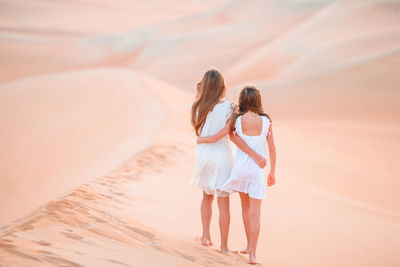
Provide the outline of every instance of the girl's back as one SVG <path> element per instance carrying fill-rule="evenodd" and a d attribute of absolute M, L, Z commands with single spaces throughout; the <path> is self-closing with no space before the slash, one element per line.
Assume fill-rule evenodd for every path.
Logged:
<path fill-rule="evenodd" d="M 200 136 L 201 137 L 213 135 L 217 133 L 220 130 L 225 127 L 227 120 L 228 120 L 232 113 L 232 104 L 228 102 L 223 102 L 215 105 L 212 111 L 207 114 L 206 121 L 201 131 Z M 224 137 L 225 141 L 227 140 L 227 137 Z"/>
<path fill-rule="evenodd" d="M 241 123 L 243 133 L 247 135 L 248 136 L 257 136 L 261 134 L 263 124 L 262 117 L 257 114 L 251 113 L 249 112 L 243 115 L 242 114 Z"/>
<path fill-rule="evenodd" d="M 233 167 L 230 178 L 226 181 L 222 187 L 222 190 L 230 193 L 235 192 L 242 192 L 247 194 L 251 197 L 257 199 L 263 199 L 265 196 L 264 169 L 260 168 L 253 160 L 253 159 L 241 150 L 237 149 L 234 160 Z M 236 119 L 235 126 L 237 134 L 247 143 L 247 145 L 257 153 L 265 157 L 266 155 L 266 138 L 270 124 L 270 121 L 267 117 L 256 114 L 247 113 L 244 115 L 240 116 Z"/>
<path fill-rule="evenodd" d="M 210 193 L 217 189 L 219 189 L 222 185 L 229 177 L 232 167 L 233 155 L 228 136 L 225 136 L 216 142 L 207 144 L 203 143 L 196 146 L 196 166 L 194 178 L 192 180 L 192 185 L 201 187 L 206 193 Z M 227 121 L 232 113 L 231 103 L 227 102 L 223 102 L 215 105 L 213 108 L 207 115 L 205 123 L 200 133 L 201 137 L 213 135 L 225 127 Z"/>
<path fill-rule="evenodd" d="M 267 117 L 249 112 L 238 117 L 235 124 L 236 132 L 247 144 L 251 148 L 256 152 L 261 155 L 265 157 L 266 155 L 266 138 L 270 124 L 270 121 Z M 258 167 L 251 159 L 248 155 L 240 150 L 238 150 L 239 157 L 244 157 L 254 163 L 254 165 Z"/>

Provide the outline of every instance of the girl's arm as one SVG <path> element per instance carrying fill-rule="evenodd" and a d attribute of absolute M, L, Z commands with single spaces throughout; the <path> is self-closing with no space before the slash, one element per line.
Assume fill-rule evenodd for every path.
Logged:
<path fill-rule="evenodd" d="M 239 148 L 245 153 L 249 155 L 256 163 L 260 168 L 264 168 L 266 165 L 266 159 L 262 156 L 257 153 L 248 146 L 246 142 L 245 142 L 234 132 L 230 133 L 229 130 L 229 120 L 225 127 L 218 132 L 214 135 L 205 137 L 198 137 L 197 139 L 197 143 L 213 143 L 218 141 L 219 139 L 228 134 L 230 135 L 230 140 Z"/>
<path fill-rule="evenodd" d="M 230 133 L 229 130 L 229 119 L 226 125 L 226 126 L 214 135 L 205 137 L 199 137 L 197 138 L 197 142 L 198 144 L 203 143 L 214 143 L 216 142 L 223 137 L 228 134 L 230 135 L 230 140 L 239 148 L 245 153 L 249 155 L 255 162 L 260 168 L 264 168 L 266 165 L 266 159 L 262 156 L 257 153 L 247 145 L 247 143 L 237 135 L 235 131 L 234 131 Z"/>
<path fill-rule="evenodd" d="M 247 145 L 247 143 L 241 138 L 237 135 L 235 131 L 234 130 L 231 134 L 230 132 L 230 140 L 239 148 L 245 153 L 249 155 L 255 162 L 260 168 L 264 168 L 266 165 L 266 159 L 262 156 L 257 153 Z"/>
<path fill-rule="evenodd" d="M 270 168 L 270 172 L 268 176 L 267 183 L 268 186 L 271 186 L 275 184 L 275 176 L 276 156 L 276 148 L 274 142 L 272 131 L 272 127 L 271 125 L 267 135 L 267 140 L 270 158 L 271 165 Z"/>
<path fill-rule="evenodd" d="M 229 133 L 229 122 L 228 122 L 225 127 L 220 130 L 220 131 L 215 134 L 211 136 L 203 137 L 199 137 L 197 138 L 197 142 L 198 144 L 203 143 L 214 143 L 216 142 L 223 137 Z"/>

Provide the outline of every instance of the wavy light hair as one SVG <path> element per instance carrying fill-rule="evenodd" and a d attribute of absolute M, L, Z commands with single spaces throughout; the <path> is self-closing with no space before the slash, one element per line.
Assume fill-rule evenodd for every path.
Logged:
<path fill-rule="evenodd" d="M 197 136 L 199 136 L 204 125 L 207 117 L 208 113 L 213 110 L 214 106 L 225 96 L 226 90 L 224 80 L 222 74 L 216 69 L 209 69 L 204 75 L 200 83 L 199 93 L 200 93 L 198 100 L 193 103 L 191 111 L 191 123 L 195 130 Z"/>
<path fill-rule="evenodd" d="M 241 91 L 239 97 L 239 105 L 235 107 L 235 111 L 233 113 L 232 117 L 229 127 L 232 132 L 235 128 L 235 124 L 238 117 L 250 111 L 255 113 L 261 116 L 265 116 L 272 122 L 271 118 L 268 114 L 264 112 L 261 99 L 261 95 L 260 91 L 256 86 L 252 85 L 246 85 Z"/>

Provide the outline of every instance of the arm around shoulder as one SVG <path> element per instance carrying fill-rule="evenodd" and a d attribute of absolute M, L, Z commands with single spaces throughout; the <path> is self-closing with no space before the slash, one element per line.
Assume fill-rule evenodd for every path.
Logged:
<path fill-rule="evenodd" d="M 226 136 L 229 132 L 229 127 L 228 122 L 225 127 L 220 130 L 220 131 L 213 135 L 205 137 L 199 137 L 197 138 L 197 142 L 198 144 L 203 143 L 214 143 L 221 139 L 222 137 Z"/>

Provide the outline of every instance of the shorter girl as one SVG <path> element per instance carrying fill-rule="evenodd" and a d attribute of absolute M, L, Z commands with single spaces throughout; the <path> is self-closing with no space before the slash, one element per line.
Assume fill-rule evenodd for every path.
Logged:
<path fill-rule="evenodd" d="M 241 252 L 249 255 L 249 263 L 254 264 L 260 263 L 256 258 L 256 249 L 260 228 L 260 214 L 261 202 L 265 197 L 265 191 L 264 170 L 257 165 L 248 155 L 238 148 L 234 158 L 233 168 L 229 179 L 222 185 L 221 190 L 230 193 L 239 191 L 242 205 L 242 216 L 247 239 L 247 248 Z M 239 103 L 239 110 L 233 114 L 230 124 L 229 132 L 236 130 L 237 135 L 243 139 L 251 149 L 264 157 L 266 156 L 266 143 L 268 142 L 270 161 L 270 171 L 267 180 L 267 185 L 272 186 L 275 182 L 276 151 L 273 138 L 271 126 L 271 119 L 263 110 L 260 91 L 254 86 L 247 86 L 240 92 Z M 206 143 L 216 140 L 221 137 L 223 130 L 213 136 L 198 138 L 198 143 Z"/>

